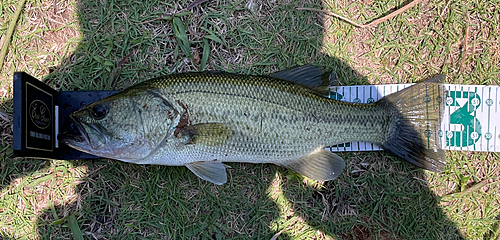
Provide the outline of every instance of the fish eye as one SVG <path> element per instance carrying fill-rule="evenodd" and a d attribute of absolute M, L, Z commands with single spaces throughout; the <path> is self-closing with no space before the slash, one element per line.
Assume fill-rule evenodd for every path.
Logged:
<path fill-rule="evenodd" d="M 90 109 L 90 114 L 94 119 L 99 120 L 104 118 L 108 112 L 108 111 L 107 107 L 99 104 L 93 106 L 91 110 Z"/>

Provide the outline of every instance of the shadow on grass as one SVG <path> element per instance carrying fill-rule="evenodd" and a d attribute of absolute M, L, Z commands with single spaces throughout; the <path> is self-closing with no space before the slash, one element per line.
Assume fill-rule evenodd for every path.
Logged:
<path fill-rule="evenodd" d="M 409 164 L 386 153 L 349 153 L 341 155 L 348 160 L 348 165 L 343 175 L 338 181 L 328 182 L 321 188 L 317 190 L 309 187 L 298 188 L 299 181 L 295 181 L 284 186 L 285 195 L 292 202 L 297 214 L 303 217 L 310 225 L 333 235 L 337 235 L 345 239 L 463 239 L 457 228 L 443 213 L 442 209 L 437 206 L 436 196 L 428 189 L 422 170 L 417 170 Z M 306 202 L 299 196 L 310 196 Z"/>
<path fill-rule="evenodd" d="M 270 238 L 284 229 L 279 239 L 311 238 L 315 235 L 347 239 L 462 239 L 455 225 L 445 217 L 434 196 L 425 183 L 423 172 L 388 154 L 374 153 L 342 153 L 348 164 L 344 174 L 337 180 L 325 183 L 323 188 L 318 189 L 303 184 L 303 179 L 287 170 L 269 164 L 261 165 L 230 163 L 228 184 L 217 186 L 199 179 L 184 167 L 142 166 L 109 160 L 72 161 L 72 167 L 85 167 L 87 175 L 74 191 L 79 195 L 75 201 L 58 205 L 38 215 L 37 227 L 40 238 L 72 238 L 72 229 L 67 216 L 75 215 L 77 225 L 87 239 L 137 239 L 141 238 L 158 239 L 223 239 Z M 145 24 L 146 34 L 131 25 L 152 20 L 166 9 L 179 9 L 176 4 L 157 1 L 107 1 L 97 2 L 80 0 L 76 5 L 83 38 L 75 53 L 69 58 L 44 81 L 60 89 L 73 90 L 102 90 L 110 88 L 110 75 L 117 62 L 133 52 L 120 77 L 119 86 L 124 86 L 169 72 L 172 67 L 182 71 L 196 69 L 195 64 L 186 63 L 170 29 L 160 25 L 171 23 L 165 20 Z M 286 20 L 298 23 L 316 22 L 316 13 L 299 12 L 291 5 L 266 9 L 266 5 L 259 11 L 293 12 L 294 16 L 273 16 L 284 20 L 278 29 L 285 32 L 283 45 L 271 41 L 266 45 L 267 32 L 250 42 L 250 37 L 239 43 L 237 38 L 262 25 L 270 27 L 267 19 L 238 6 L 222 7 L 215 12 L 192 9 L 196 13 L 181 20 L 202 25 L 224 16 L 224 10 L 245 21 L 236 29 L 224 29 L 229 46 L 225 52 L 211 42 L 213 49 L 212 58 L 219 61 L 208 62 L 211 69 L 256 73 L 267 72 L 306 63 L 317 64 L 335 72 L 341 82 L 348 84 L 370 84 L 342 61 L 320 53 L 321 43 L 320 28 L 311 23 L 311 28 L 297 29 Z M 15 178 L 35 172 L 47 166 L 47 162 L 41 160 L 17 159 L 6 161 L 1 171 L 2 185 L 6 186 Z M 239 51 L 247 51 L 241 60 L 228 61 L 225 54 L 235 54 Z M 191 36 L 197 49 L 204 49 L 199 36 Z M 320 1 L 305 3 L 312 8 L 321 5 Z M 231 20 L 220 20 L 231 28 Z M 304 45 L 313 46 L 306 49 L 298 49 Z M 306 38 L 303 31 L 314 35 Z"/>

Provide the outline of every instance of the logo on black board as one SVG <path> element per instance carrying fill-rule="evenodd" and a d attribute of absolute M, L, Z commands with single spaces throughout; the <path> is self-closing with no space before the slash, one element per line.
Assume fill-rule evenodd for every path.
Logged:
<path fill-rule="evenodd" d="M 37 127 L 41 129 L 45 129 L 49 126 L 51 122 L 51 118 L 50 111 L 46 104 L 43 102 L 39 100 L 34 100 L 30 105 L 29 110 L 29 114 L 32 121 Z"/>

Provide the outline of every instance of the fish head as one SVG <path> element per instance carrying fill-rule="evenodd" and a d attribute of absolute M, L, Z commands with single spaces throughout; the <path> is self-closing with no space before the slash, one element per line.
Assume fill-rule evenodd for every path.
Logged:
<path fill-rule="evenodd" d="M 72 148 L 98 156 L 132 162 L 144 159 L 158 149 L 159 145 L 165 142 L 173 131 L 180 118 L 179 112 L 172 107 L 167 100 L 160 95 L 150 91 L 141 91 L 137 92 L 125 91 L 93 103 L 77 111 L 73 112 L 70 116 L 77 130 L 78 134 L 74 135 L 62 135 L 58 139 Z"/>

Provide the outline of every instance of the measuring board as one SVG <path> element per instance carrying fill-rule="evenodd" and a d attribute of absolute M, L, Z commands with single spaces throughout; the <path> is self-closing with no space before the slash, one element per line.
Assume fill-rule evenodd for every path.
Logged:
<path fill-rule="evenodd" d="M 446 90 L 442 97 L 445 109 L 440 131 L 438 133 L 441 140 L 441 146 L 446 150 L 477 151 L 500 152 L 500 86 L 443 84 L 444 90 Z M 340 86 L 331 88 L 330 98 L 348 102 L 361 103 L 373 103 L 385 96 L 403 89 L 414 84 L 388 84 L 386 85 L 352 86 Z M 382 150 L 379 146 L 368 142 L 350 142 L 326 148 L 331 151 L 365 151 Z"/>
<path fill-rule="evenodd" d="M 65 120 L 69 114 L 90 103 L 112 94 L 117 91 L 57 91 L 26 73 L 16 72 L 13 79 L 14 107 L 14 118 L 13 122 L 14 138 L 13 144 L 14 154 L 19 157 L 40 157 L 54 159 L 87 159 L 99 157 L 77 151 L 65 145 L 59 146 L 57 139 L 57 132 L 72 132 L 72 125 Z M 447 150 L 480 151 L 500 152 L 500 86 L 464 85 L 444 84 L 442 100 L 445 108 L 442 124 L 438 132 L 443 148 Z M 384 96 L 403 89 L 414 84 L 390 84 L 383 85 L 332 87 L 329 97 L 337 100 L 360 103 L 374 103 Z M 325 149 L 332 151 L 364 151 L 381 150 L 379 146 L 366 142 L 349 142 Z"/>

